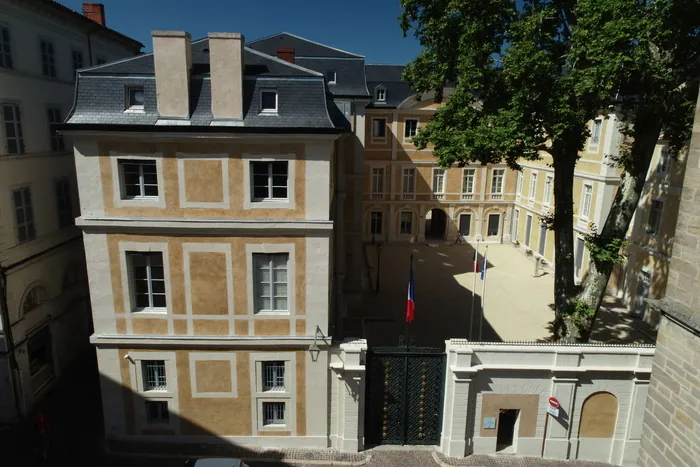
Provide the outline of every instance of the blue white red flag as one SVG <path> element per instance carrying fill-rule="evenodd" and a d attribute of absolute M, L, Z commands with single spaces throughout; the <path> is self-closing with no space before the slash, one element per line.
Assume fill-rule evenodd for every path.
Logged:
<path fill-rule="evenodd" d="M 482 269 L 481 272 L 481 280 L 485 280 L 485 278 L 487 267 L 487 256 L 488 246 L 487 246 L 484 252 Z"/>
<path fill-rule="evenodd" d="M 473 266 L 473 272 L 478 272 L 478 245 L 477 243 L 477 249 L 476 247 L 474 253 Z"/>
<path fill-rule="evenodd" d="M 410 323 L 414 320 L 415 314 L 415 291 L 413 269 L 412 265 L 413 257 L 411 256 L 410 276 L 409 279 L 407 299 L 406 316 L 406 323 Z"/>

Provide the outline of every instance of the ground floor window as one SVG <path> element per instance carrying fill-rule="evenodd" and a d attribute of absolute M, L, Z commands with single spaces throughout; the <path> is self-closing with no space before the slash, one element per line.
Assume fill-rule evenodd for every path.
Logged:
<path fill-rule="evenodd" d="M 285 425 L 285 402 L 263 402 L 263 426 L 278 425 Z"/>
<path fill-rule="evenodd" d="M 53 379 L 54 375 L 54 369 L 52 345 L 50 328 L 47 326 L 30 338 L 27 344 L 27 352 L 29 360 L 29 371 L 31 376 L 33 391 L 37 392 Z"/>
<path fill-rule="evenodd" d="M 487 236 L 497 236 L 499 232 L 500 220 L 500 214 L 489 214 L 488 221 L 487 232 Z"/>
<path fill-rule="evenodd" d="M 370 234 L 382 234 L 383 213 L 379 211 L 371 212 Z"/>
<path fill-rule="evenodd" d="M 413 213 L 409 211 L 404 211 L 406 212 L 401 212 L 400 225 L 400 233 L 403 234 L 408 234 L 408 235 L 412 234 Z"/>
<path fill-rule="evenodd" d="M 169 418 L 168 401 L 161 401 L 147 400 L 145 402 L 146 420 L 148 424 L 168 424 L 170 419 Z"/>
<path fill-rule="evenodd" d="M 459 218 L 459 231 L 460 235 L 465 237 L 469 237 L 471 232 L 471 214 L 461 214 Z"/>

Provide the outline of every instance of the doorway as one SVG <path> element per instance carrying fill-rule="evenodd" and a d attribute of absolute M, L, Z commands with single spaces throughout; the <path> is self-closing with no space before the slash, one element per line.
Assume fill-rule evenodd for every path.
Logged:
<path fill-rule="evenodd" d="M 644 317 L 647 308 L 647 304 L 646 300 L 649 296 L 651 283 L 651 275 L 650 271 L 644 269 L 639 272 L 636 291 L 634 314 L 637 317 Z"/>
<path fill-rule="evenodd" d="M 524 244 L 529 247 L 530 245 L 530 240 L 532 225 L 532 219 L 533 219 L 531 215 L 527 215 L 526 220 L 526 224 L 524 240 Z"/>
<path fill-rule="evenodd" d="M 520 212 L 516 209 L 513 213 L 512 231 L 511 235 L 512 241 L 517 243 L 519 239 L 519 216 Z"/>
<path fill-rule="evenodd" d="M 499 235 L 500 225 L 500 214 L 489 214 L 488 218 L 487 231 L 487 236 L 490 237 Z"/>
<path fill-rule="evenodd" d="M 447 222 L 447 215 L 441 208 L 433 208 L 430 212 L 430 217 L 426 219 L 425 237 L 429 239 L 444 239 L 445 237 Z"/>
<path fill-rule="evenodd" d="M 501 409 L 499 413 L 497 432 L 497 443 L 496 452 L 514 453 L 517 446 L 517 438 L 516 434 L 518 429 L 520 410 L 518 409 Z"/>
<path fill-rule="evenodd" d="M 539 238 L 538 251 L 539 255 L 544 256 L 546 244 L 547 228 L 546 224 L 541 224 L 540 227 Z"/>
<path fill-rule="evenodd" d="M 459 232 L 461 236 L 466 237 L 470 237 L 471 226 L 471 222 L 472 214 L 461 214 L 459 220 Z"/>

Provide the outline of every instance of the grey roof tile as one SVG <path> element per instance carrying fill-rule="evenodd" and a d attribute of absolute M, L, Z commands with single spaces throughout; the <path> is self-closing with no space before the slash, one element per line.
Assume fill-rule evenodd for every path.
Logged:
<path fill-rule="evenodd" d="M 281 47 L 289 47 L 294 48 L 296 56 L 309 57 L 325 57 L 348 58 L 364 58 L 364 56 L 341 50 L 327 45 L 321 44 L 299 36 L 286 32 L 282 32 L 267 37 L 247 42 L 247 45 L 263 52 L 269 55 L 276 55 L 277 49 Z"/>

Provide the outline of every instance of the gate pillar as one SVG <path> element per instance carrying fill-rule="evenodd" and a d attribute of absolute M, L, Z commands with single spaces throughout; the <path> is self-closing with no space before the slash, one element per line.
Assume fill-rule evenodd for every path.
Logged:
<path fill-rule="evenodd" d="M 337 431 L 337 449 L 346 452 L 357 452 L 364 449 L 364 422 L 365 400 L 365 356 L 367 348 L 366 339 L 347 340 L 340 345 L 340 351 L 332 360 L 330 366 L 338 380 L 339 385 L 333 385 L 338 391 L 332 395 L 337 401 L 336 407 Z"/>
<path fill-rule="evenodd" d="M 442 433 L 440 447 L 441 454 L 451 457 L 464 457 L 467 453 L 467 438 L 471 442 L 472 434 L 467 432 L 469 428 L 473 427 L 473 415 L 470 416 L 471 389 L 472 375 L 477 372 L 472 367 L 472 359 L 473 349 L 467 345 L 456 345 L 446 341 L 446 348 L 447 358 L 445 376 L 445 390 Z"/>

